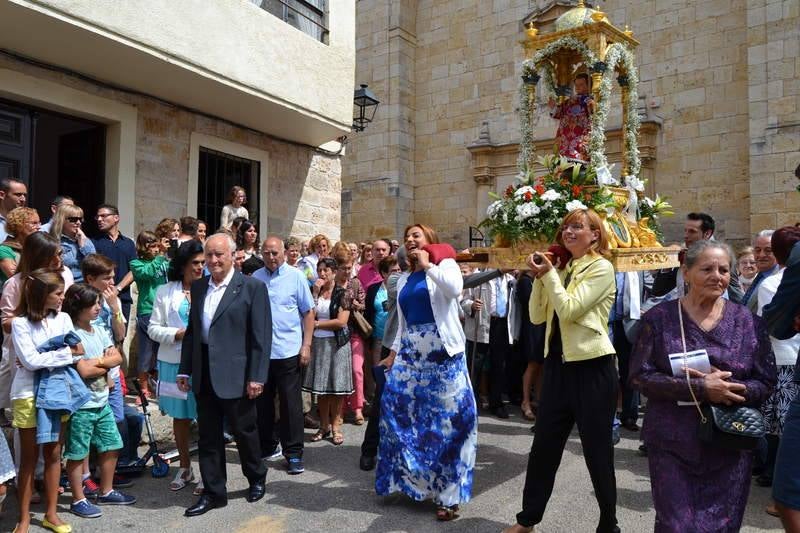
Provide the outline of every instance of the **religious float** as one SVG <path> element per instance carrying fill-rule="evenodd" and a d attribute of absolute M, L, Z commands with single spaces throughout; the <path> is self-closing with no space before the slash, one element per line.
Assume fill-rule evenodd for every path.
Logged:
<path fill-rule="evenodd" d="M 671 206 L 659 197 L 651 199 L 644 196 L 645 182 L 638 178 L 641 166 L 638 147 L 639 116 L 636 110 L 638 79 L 633 50 L 638 44 L 629 30 L 622 31 L 611 24 L 604 13 L 585 5 L 582 1 L 558 18 L 553 32 L 541 35 L 532 23 L 526 27 L 526 39 L 522 42 L 527 56 L 522 66 L 519 108 L 521 134 L 518 177 L 502 194 L 490 193 L 493 200 L 481 225 L 492 236 L 494 247 L 470 248 L 469 253 L 460 254 L 459 261 L 492 268 L 515 269 L 527 268 L 525 260 L 534 251 L 545 251 L 554 240 L 563 216 L 576 208 L 591 208 L 600 215 L 609 237 L 612 264 L 621 272 L 677 267 L 679 247 L 662 247 L 659 216 L 670 215 Z M 605 154 L 605 131 L 615 81 L 620 87 L 623 135 L 621 172 L 614 178 Z M 535 155 L 532 120 L 539 111 L 536 96 L 537 87 L 547 96 L 550 115 L 559 120 L 554 153 L 543 157 Z"/>

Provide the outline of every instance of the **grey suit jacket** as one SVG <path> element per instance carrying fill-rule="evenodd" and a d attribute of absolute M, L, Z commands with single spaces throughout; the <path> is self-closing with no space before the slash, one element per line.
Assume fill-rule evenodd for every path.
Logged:
<path fill-rule="evenodd" d="M 210 277 L 205 277 L 193 283 L 191 289 L 192 302 L 189 323 L 183 340 L 179 374 L 191 375 L 195 392 L 200 392 L 203 379 L 209 379 L 216 395 L 223 399 L 234 399 L 246 396 L 246 386 L 248 382 L 266 383 L 272 342 L 270 302 L 265 284 L 236 272 L 228 285 L 212 320 L 208 336 L 209 376 L 203 376 L 202 353 L 202 313 Z"/>

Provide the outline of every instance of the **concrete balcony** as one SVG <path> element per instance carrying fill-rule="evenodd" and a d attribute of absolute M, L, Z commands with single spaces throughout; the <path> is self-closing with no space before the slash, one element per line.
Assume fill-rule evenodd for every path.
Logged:
<path fill-rule="evenodd" d="M 0 50 L 78 73 L 110 85 L 147 94 L 287 140 L 318 146 L 348 132 L 352 123 L 355 56 L 355 0 L 333 0 L 327 22 L 329 29 L 328 44 L 322 43 L 245 0 L 0 0 Z"/>

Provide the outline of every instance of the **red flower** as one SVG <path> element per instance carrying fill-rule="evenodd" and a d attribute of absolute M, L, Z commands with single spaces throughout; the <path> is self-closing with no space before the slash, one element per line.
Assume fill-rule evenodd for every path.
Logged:
<path fill-rule="evenodd" d="M 508 199 L 509 198 L 513 195 L 514 191 L 514 190 L 513 186 L 509 185 L 505 191 L 505 195 Z"/>
<path fill-rule="evenodd" d="M 524 193 L 524 197 L 525 201 L 531 201 L 533 197 L 532 193 L 529 191 L 528 191 Z"/>
<path fill-rule="evenodd" d="M 578 198 L 580 195 L 582 191 L 582 187 L 577 185 L 573 185 L 572 190 L 572 194 L 573 198 Z"/>
<path fill-rule="evenodd" d="M 543 185 L 539 184 L 540 185 L 536 185 L 534 188 L 539 196 L 541 196 L 545 191 L 545 187 L 544 189 Z"/>

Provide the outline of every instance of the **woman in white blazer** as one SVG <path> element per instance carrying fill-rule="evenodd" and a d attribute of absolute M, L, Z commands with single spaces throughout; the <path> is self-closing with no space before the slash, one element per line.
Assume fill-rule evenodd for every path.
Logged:
<path fill-rule="evenodd" d="M 170 484 L 170 489 L 174 491 L 180 490 L 195 480 L 191 465 L 189 450 L 190 424 L 197 416 L 195 396 L 191 390 L 185 400 L 174 396 L 177 391 L 176 382 L 181 355 L 181 344 L 189 320 L 190 300 L 190 289 L 192 282 L 202 277 L 204 265 L 204 256 L 202 244 L 196 240 L 185 241 L 179 248 L 175 257 L 171 262 L 168 274 L 169 282 L 161 286 L 157 289 L 147 333 L 151 339 L 159 344 L 157 360 L 160 383 L 159 388 L 159 404 L 161 412 L 173 418 L 173 429 L 180 462 L 180 467 L 176 476 Z M 197 487 L 202 490 L 202 482 Z"/>
<path fill-rule="evenodd" d="M 437 519 L 445 521 L 456 517 L 460 505 L 470 500 L 477 443 L 477 411 L 465 357 L 465 337 L 459 318 L 459 299 L 463 286 L 461 271 L 453 259 L 444 259 L 434 265 L 424 247 L 439 242 L 434 229 L 418 224 L 405 229 L 405 244 L 412 272 L 403 273 L 398 282 L 398 331 L 389 356 L 380 363 L 387 367 L 386 382 L 381 399 L 380 438 L 375 491 L 380 495 L 401 492 L 416 500 L 433 499 L 437 507 Z"/>

